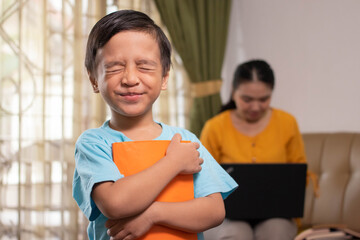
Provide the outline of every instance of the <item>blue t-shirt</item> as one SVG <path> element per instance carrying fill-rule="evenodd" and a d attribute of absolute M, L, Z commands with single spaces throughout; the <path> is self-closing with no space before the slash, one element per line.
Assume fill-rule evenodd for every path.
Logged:
<path fill-rule="evenodd" d="M 101 213 L 92 199 L 91 194 L 94 184 L 106 181 L 116 181 L 124 176 L 119 171 L 112 158 L 112 143 L 117 142 L 133 141 L 120 132 L 109 128 L 109 121 L 107 121 L 99 128 L 86 130 L 77 140 L 75 151 L 75 169 L 73 183 L 73 196 L 81 210 L 82 210 L 90 222 L 88 228 L 88 236 L 90 240 L 95 239 L 109 239 L 105 225 L 107 218 Z M 154 140 L 171 140 L 175 133 L 181 133 L 182 140 L 186 140 L 199 143 L 201 147 L 197 150 L 200 152 L 200 157 L 204 159 L 202 166 L 202 170 L 198 173 L 194 174 L 194 194 L 195 198 L 204 197 L 213 193 L 220 192 L 224 199 L 237 187 L 236 183 L 216 161 L 200 142 L 198 138 L 190 132 L 184 129 L 176 127 L 172 127 L 162 123 L 158 123 L 162 126 L 162 134 Z M 198 233 L 198 239 L 203 239 L 203 233 Z"/>

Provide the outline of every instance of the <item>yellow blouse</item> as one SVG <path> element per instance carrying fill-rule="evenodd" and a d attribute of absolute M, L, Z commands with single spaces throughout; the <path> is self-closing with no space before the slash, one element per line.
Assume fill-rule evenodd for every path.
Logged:
<path fill-rule="evenodd" d="M 268 124 L 264 130 L 256 136 L 252 137 L 244 135 L 235 128 L 232 122 L 230 115 L 231 110 L 227 110 L 208 120 L 203 128 L 200 139 L 202 143 L 219 163 L 295 163 L 306 162 L 303 141 L 295 118 L 290 114 L 278 109 L 272 109 L 272 115 Z"/>
<path fill-rule="evenodd" d="M 306 161 L 303 139 L 301 135 L 295 118 L 290 114 L 278 109 L 272 109 L 272 115 L 268 124 L 264 130 L 254 137 L 250 137 L 243 134 L 236 129 L 233 124 L 230 115 L 231 110 L 225 111 L 208 120 L 205 124 L 200 137 L 202 143 L 219 163 L 305 163 Z M 307 184 L 311 179 L 316 198 L 318 195 L 318 180 L 316 175 L 308 170 L 307 175 Z M 300 219 L 295 219 L 298 226 L 302 226 Z"/>

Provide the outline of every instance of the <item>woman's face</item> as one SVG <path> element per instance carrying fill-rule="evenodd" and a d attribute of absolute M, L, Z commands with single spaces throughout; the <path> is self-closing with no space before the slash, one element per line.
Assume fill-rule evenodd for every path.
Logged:
<path fill-rule="evenodd" d="M 266 84 L 260 81 L 253 81 L 249 82 L 241 83 L 238 88 L 233 91 L 232 98 L 236 105 L 236 112 L 238 116 L 242 118 L 248 122 L 257 122 L 263 117 L 270 106 L 271 97 L 272 93 L 272 89 Z"/>

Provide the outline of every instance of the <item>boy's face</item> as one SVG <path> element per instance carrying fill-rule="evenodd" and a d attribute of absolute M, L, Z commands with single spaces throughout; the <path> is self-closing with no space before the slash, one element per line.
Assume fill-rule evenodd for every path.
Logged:
<path fill-rule="evenodd" d="M 152 106 L 162 90 L 166 89 L 169 73 L 162 77 L 162 66 L 160 60 L 160 52 L 158 44 L 153 36 L 147 33 L 135 31 L 126 31 L 115 34 L 100 51 L 97 57 L 99 60 L 96 79 L 90 77 L 95 92 L 100 92 L 104 99 L 111 108 L 112 116 L 138 117 L 143 115 L 152 114 Z"/>

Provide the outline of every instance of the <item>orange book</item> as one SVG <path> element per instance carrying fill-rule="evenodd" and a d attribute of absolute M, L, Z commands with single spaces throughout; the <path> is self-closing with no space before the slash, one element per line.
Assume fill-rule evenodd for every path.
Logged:
<path fill-rule="evenodd" d="M 151 166 L 163 157 L 165 156 L 167 148 L 170 142 L 167 140 L 152 140 L 148 141 L 139 141 L 121 142 L 113 143 L 112 147 L 113 153 L 113 159 L 120 172 L 126 177 L 139 172 Z M 193 175 L 191 174 L 177 175 L 163 190 L 156 199 L 155 201 L 166 202 L 180 202 L 194 199 L 194 194 Z M 189 233 L 159 225 L 154 225 L 149 231 L 149 232 L 139 239 L 142 240 L 157 240 L 161 239 L 172 240 L 197 240 L 197 233 Z"/>

